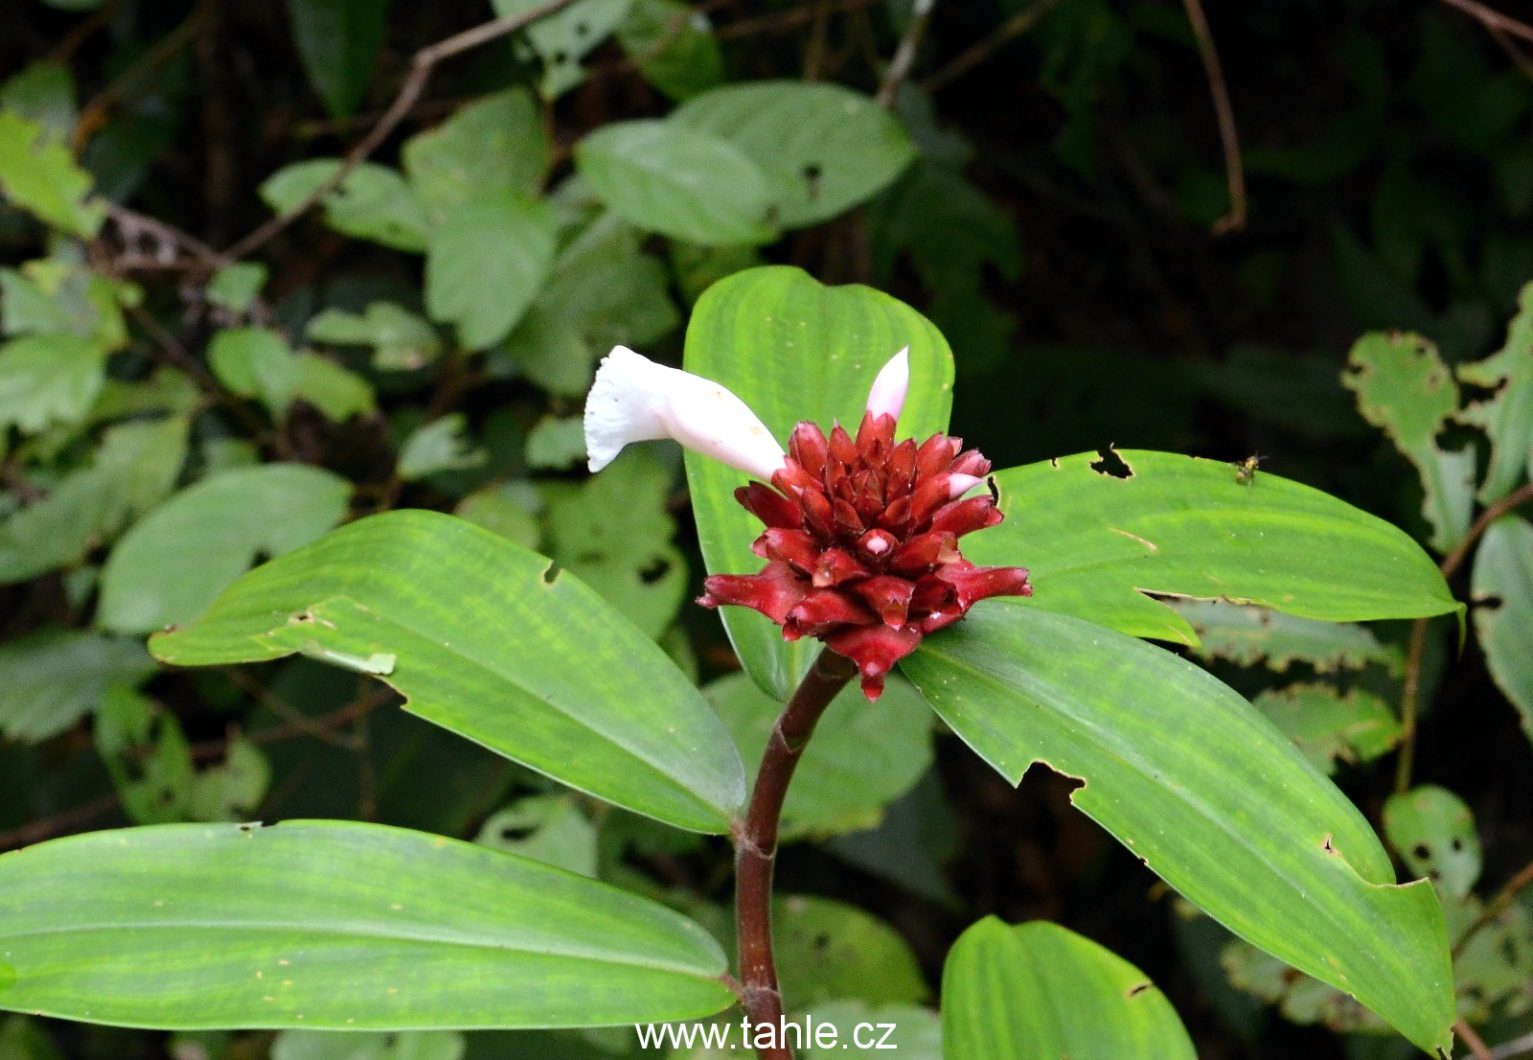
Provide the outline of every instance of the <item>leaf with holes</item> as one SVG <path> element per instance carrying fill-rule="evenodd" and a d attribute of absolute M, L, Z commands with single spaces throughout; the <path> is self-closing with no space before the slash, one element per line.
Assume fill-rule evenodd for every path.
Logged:
<path fill-rule="evenodd" d="M 773 190 L 759 165 L 725 138 L 658 120 L 641 120 L 608 124 L 583 139 L 575 151 L 580 175 L 604 202 L 631 224 L 674 238 L 705 245 L 759 243 L 771 240 L 776 232 L 769 218 L 774 202 Z"/>
<path fill-rule="evenodd" d="M 1398 675 L 1404 663 L 1398 646 L 1382 643 L 1370 628 L 1358 625 L 1303 618 L 1267 608 L 1244 606 L 1216 600 L 1178 599 L 1168 603 L 1191 627 L 1199 641 L 1192 653 L 1206 661 L 1225 660 L 1241 666 L 1263 665 L 1275 673 L 1286 673 L 1295 662 L 1302 662 L 1319 673 L 1362 669 L 1369 665 L 1379 665 Z"/>
<path fill-rule="evenodd" d="M 948 726 L 1013 784 L 1036 762 L 1084 782 L 1070 795 L 1074 805 L 1116 836 L 1166 882 L 1237 934 L 1306 972 L 1349 992 L 1425 1050 L 1449 1047 L 1454 1014 L 1448 942 L 1438 898 L 1425 880 L 1398 887 L 1389 857 L 1360 812 L 1243 698 L 1204 671 L 1167 651 L 1079 619 L 1011 602 L 991 601 L 978 607 L 962 622 L 929 638 L 900 667 Z"/>
<path fill-rule="evenodd" d="M 632 0 L 578 0 L 567 7 L 533 21 L 525 31 L 526 41 L 543 64 L 544 70 L 539 88 L 544 97 L 551 99 L 580 83 L 585 76 L 579 61 L 604 41 L 622 21 Z M 541 5 L 542 0 L 491 0 L 494 11 L 501 17 L 523 14 Z"/>
<path fill-rule="evenodd" d="M 1458 410 L 1459 395 L 1451 373 L 1442 361 L 1435 346 L 1418 335 L 1406 333 L 1377 333 L 1364 336 L 1352 347 L 1342 382 L 1356 394 L 1360 414 L 1371 424 L 1385 431 L 1398 448 L 1417 468 L 1425 495 L 1422 512 L 1433 530 L 1431 545 L 1442 553 L 1451 549 L 1467 530 L 1473 505 L 1475 458 L 1473 447 L 1445 451 L 1437 442 L 1437 435 Z"/>
<path fill-rule="evenodd" d="M 1462 799 L 1442 787 L 1427 785 L 1391 796 L 1383 809 L 1383 824 L 1386 836 L 1411 871 L 1435 880 L 1449 896 L 1465 898 L 1479 877 L 1482 865 L 1481 846 L 1471 811 Z"/>
<path fill-rule="evenodd" d="M 1353 688 L 1344 693 L 1333 686 L 1321 683 L 1302 683 L 1275 690 L 1263 690 L 1252 703 L 1264 716 L 1293 741 L 1320 770 L 1328 775 L 1335 772 L 1337 762 L 1362 763 L 1374 760 L 1391 750 L 1400 740 L 1402 727 L 1387 703 L 1373 693 L 1361 688 Z"/>
<path fill-rule="evenodd" d="M 652 452 L 640 450 L 624 453 L 612 466 L 573 489 L 549 488 L 545 522 L 549 554 L 599 593 L 649 637 L 657 639 L 672 622 L 686 597 L 689 578 L 686 559 L 671 543 L 677 527 L 665 508 L 672 490 L 673 472 L 662 465 Z M 614 523 L 613 512 L 623 512 L 623 520 Z"/>
<path fill-rule="evenodd" d="M 1432 559 L 1401 530 L 1318 490 L 1263 472 L 1242 483 L 1231 464 L 1168 453 L 1112 450 L 1106 459 L 1087 453 L 1004 470 L 994 474 L 1005 522 L 965 540 L 965 555 L 978 564 L 1019 564 L 1030 568 L 1034 594 L 1027 603 L 1043 609 L 1074 615 L 1127 634 L 1197 645 L 1196 633 L 1183 615 L 1148 597 L 1146 593 L 1248 602 L 1305 618 L 1340 621 L 1428 616 L 1461 610 Z"/>
<path fill-rule="evenodd" d="M 624 51 L 637 66 L 644 79 L 674 100 L 685 100 L 724 81 L 726 74 L 722 52 L 706 13 L 678 0 L 634 0 L 624 20 L 617 26 L 617 37 Z"/>
<path fill-rule="evenodd" d="M 760 81 L 718 87 L 691 98 L 668 118 L 670 124 L 720 137 L 736 145 L 769 176 L 779 208 L 778 222 L 788 228 L 804 227 L 829 219 L 865 201 L 892 183 L 915 157 L 915 149 L 900 122 L 868 97 L 838 85 L 795 81 Z"/>
<path fill-rule="evenodd" d="M 345 1030 L 581 1026 L 701 1017 L 731 1004 L 723 954 L 701 927 L 655 903 L 527 859 L 426 833 L 346 822 L 294 821 L 275 825 L 170 825 L 92 833 L 44 843 L 0 858 L 0 947 L 6 960 L 0 1008 L 91 1022 L 166 1029 L 305 1028 Z"/>
<path fill-rule="evenodd" d="M 710 287 L 696 305 L 686 335 L 685 369 L 720 382 L 742 398 L 784 445 L 795 423 L 808 419 L 828 428 L 833 421 L 854 425 L 862 418 L 870 385 L 880 368 L 905 345 L 910 347 L 911 386 L 899 423 L 900 436 L 923 438 L 948 428 L 953 372 L 951 352 L 938 330 L 915 310 L 879 291 L 855 285 L 828 288 L 794 267 L 763 267 L 731 275 Z M 684 455 L 702 553 L 709 573 L 754 573 L 762 564 L 750 547 L 762 525 L 735 502 L 732 492 L 746 481 L 740 473 L 690 451 Z M 764 691 L 784 702 L 819 648 L 811 639 L 785 643 L 778 627 L 765 617 L 743 608 L 722 608 L 719 613 L 744 668 Z"/>
<path fill-rule="evenodd" d="M 1518 711 L 1524 732 L 1533 740 L 1533 653 L 1528 652 L 1528 632 L 1533 629 L 1533 524 L 1519 516 L 1509 515 L 1496 520 L 1486 531 L 1475 554 L 1471 582 L 1475 631 L 1489 670 L 1496 683 Z"/>
<path fill-rule="evenodd" d="M 1118 1060 L 1128 1057 L 1153 1057 L 1159 1060 L 1196 1057 L 1191 1040 L 1164 994 L 1137 968 L 1101 946 L 1058 925 L 1037 921 L 1011 926 L 992 916 L 970 926 L 951 948 L 944 966 L 941 999 L 943 1055 L 951 1060 L 984 1056 L 989 1060 L 1030 1060 L 1037 1057 L 1067 1057 L 1071 1060 Z"/>
<path fill-rule="evenodd" d="M 1455 371 L 1462 382 L 1492 391 L 1485 399 L 1468 403 L 1459 416 L 1460 421 L 1479 427 L 1491 441 L 1490 456 L 1478 497 L 1488 505 L 1507 495 L 1523 477 L 1533 471 L 1533 283 L 1521 291 L 1518 315 L 1512 320 L 1503 349 L 1481 361 L 1459 365 Z"/>
<path fill-rule="evenodd" d="M 406 510 L 368 517 L 250 572 L 229 588 L 195 624 L 151 638 L 150 649 L 162 661 L 186 666 L 272 660 L 297 653 L 380 676 L 409 700 L 405 709 L 569 785 L 681 828 L 722 833 L 744 798 L 744 774 L 727 733 L 697 691 L 655 644 L 575 577 L 554 571 L 549 560 L 463 520 L 433 512 Z"/>

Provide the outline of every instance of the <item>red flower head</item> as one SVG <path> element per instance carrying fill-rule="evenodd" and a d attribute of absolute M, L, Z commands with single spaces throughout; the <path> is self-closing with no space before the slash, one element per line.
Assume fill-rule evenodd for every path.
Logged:
<path fill-rule="evenodd" d="M 740 503 L 766 525 L 752 549 L 768 563 L 755 575 L 715 575 L 705 580 L 704 606 L 736 605 L 754 608 L 780 625 L 787 640 L 813 636 L 856 663 L 865 695 L 872 701 L 881 694 L 888 670 L 917 647 L 923 636 L 959 620 L 976 601 L 995 595 L 1031 595 L 1025 567 L 977 567 L 962 558 L 958 538 L 1003 521 L 991 495 L 962 497 L 983 481 L 991 466 L 977 450 L 963 451 L 961 440 L 937 433 L 923 442 L 893 440 L 909 382 L 908 352 L 897 354 L 877 375 L 855 440 L 837 424 L 828 437 L 811 421 L 797 424 L 785 455 L 767 429 L 740 399 L 715 382 L 654 363 L 619 346 L 602 363 L 586 405 L 585 434 L 592 472 L 600 470 L 629 442 L 670 437 L 744 472 L 756 479 L 735 492 Z"/>
<path fill-rule="evenodd" d="M 771 487 L 754 481 L 736 491 L 736 499 L 766 525 L 752 550 L 768 561 L 758 574 L 709 576 L 699 603 L 705 606 L 736 605 L 754 608 L 782 626 L 785 640 L 813 636 L 857 663 L 865 696 L 876 700 L 893 665 L 917 647 L 924 635 L 959 620 L 976 601 L 995 595 L 1031 595 L 1025 567 L 977 567 L 963 558 L 958 538 L 1003 521 L 990 494 L 962 498 L 991 468 L 978 450 L 962 451 L 961 440 L 937 433 L 918 445 L 913 439 L 894 443 L 895 416 L 868 411 L 854 439 L 838 424 L 828 437 L 813 422 L 800 422 L 793 432 L 784 466 L 773 475 Z"/>

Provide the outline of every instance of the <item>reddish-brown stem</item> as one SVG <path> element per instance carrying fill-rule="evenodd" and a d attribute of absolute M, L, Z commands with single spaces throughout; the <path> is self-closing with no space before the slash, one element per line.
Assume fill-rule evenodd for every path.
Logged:
<path fill-rule="evenodd" d="M 1461 957 L 1470 942 L 1481 930 L 1494 921 L 1510 906 L 1520 892 L 1533 884 L 1533 862 L 1529 862 L 1505 884 L 1502 888 L 1485 906 L 1481 913 L 1462 934 L 1453 947 L 1452 953 L 1455 960 Z"/>
<path fill-rule="evenodd" d="M 781 813 L 789 783 L 804 749 L 825 709 L 857 672 L 852 661 L 825 648 L 792 695 L 769 736 L 745 818 L 734 827 L 737 883 L 736 915 L 742 1002 L 750 1023 L 782 1027 L 783 1008 L 773 954 L 771 919 L 772 884 Z M 760 1060 L 792 1060 L 792 1051 L 779 1041 L 776 1046 L 757 1049 Z"/>

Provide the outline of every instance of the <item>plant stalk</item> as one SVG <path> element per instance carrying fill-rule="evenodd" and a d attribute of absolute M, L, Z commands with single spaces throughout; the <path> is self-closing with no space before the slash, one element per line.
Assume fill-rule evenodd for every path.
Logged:
<path fill-rule="evenodd" d="M 733 833 L 736 849 L 736 916 L 742 1001 L 750 1023 L 782 1027 L 783 1006 L 773 954 L 771 916 L 772 884 L 782 807 L 793 773 L 821 715 L 857 671 L 850 659 L 824 648 L 787 703 L 769 737 L 744 821 L 736 823 Z M 792 1052 L 781 1040 L 757 1050 L 759 1060 L 792 1060 Z"/>

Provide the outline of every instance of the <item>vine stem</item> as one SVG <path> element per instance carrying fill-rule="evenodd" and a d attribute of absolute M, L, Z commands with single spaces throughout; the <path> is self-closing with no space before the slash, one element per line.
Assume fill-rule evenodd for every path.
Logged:
<path fill-rule="evenodd" d="M 850 659 L 824 648 L 791 697 L 770 733 L 744 821 L 737 821 L 732 831 L 736 849 L 736 917 L 742 1002 L 750 1023 L 782 1027 L 783 1007 L 773 953 L 771 918 L 772 885 L 781 812 L 792 775 L 821 715 L 857 671 Z M 792 1060 L 792 1053 L 783 1041 L 757 1049 L 759 1060 Z"/>
<path fill-rule="evenodd" d="M 1419 618 L 1412 626 L 1403 685 L 1401 708 L 1401 742 L 1396 764 L 1396 793 L 1403 793 L 1410 788 L 1419 691 L 1420 672 L 1424 655 L 1429 618 Z M 1474 546 L 1497 519 L 1525 503 L 1533 500 L 1533 483 L 1526 483 L 1517 490 L 1486 508 L 1474 522 L 1461 540 L 1444 558 L 1439 566 L 1444 579 L 1451 578 L 1463 564 Z"/>

